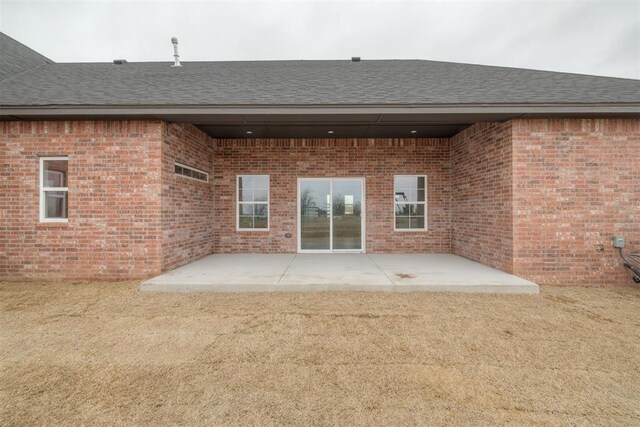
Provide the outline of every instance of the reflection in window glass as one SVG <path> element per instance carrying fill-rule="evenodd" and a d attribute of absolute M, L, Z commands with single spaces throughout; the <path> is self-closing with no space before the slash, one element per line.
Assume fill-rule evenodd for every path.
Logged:
<path fill-rule="evenodd" d="M 68 159 L 65 157 L 49 157 L 40 159 L 40 220 L 44 222 L 66 222 L 68 217 Z"/>
<path fill-rule="evenodd" d="M 67 218 L 67 201 L 68 199 L 66 191 L 45 191 L 45 218 Z"/>
<path fill-rule="evenodd" d="M 422 176 L 418 175 L 414 176 L 403 175 L 394 177 L 395 222 L 395 230 L 426 230 L 426 176 Z"/>
<path fill-rule="evenodd" d="M 269 195 L 269 177 L 265 175 L 243 175 L 237 177 L 238 213 L 238 219 L 237 223 L 238 229 L 243 230 L 261 229 L 264 230 L 268 229 Z"/>

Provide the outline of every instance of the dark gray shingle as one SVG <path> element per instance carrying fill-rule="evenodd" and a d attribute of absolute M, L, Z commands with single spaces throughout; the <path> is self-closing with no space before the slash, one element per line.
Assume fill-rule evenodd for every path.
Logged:
<path fill-rule="evenodd" d="M 341 61 L 253 61 L 231 62 L 183 62 L 183 67 L 171 67 L 169 62 L 113 64 L 109 63 L 46 63 L 14 77 L 0 84 L 0 106 L 83 105 L 336 105 L 487 104 L 640 103 L 640 80 L 613 78 L 521 69 L 419 60 L 365 60 L 361 62 Z"/>
<path fill-rule="evenodd" d="M 17 75 L 25 71 L 43 64 L 52 62 L 47 58 L 10 37 L 5 34 L 0 32 L 0 82 Z"/>

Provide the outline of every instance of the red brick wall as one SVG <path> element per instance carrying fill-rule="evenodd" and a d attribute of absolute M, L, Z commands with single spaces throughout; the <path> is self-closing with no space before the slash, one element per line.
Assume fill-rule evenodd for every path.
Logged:
<path fill-rule="evenodd" d="M 165 124 L 162 153 L 162 225 L 163 271 L 169 270 L 212 253 L 214 244 L 213 211 L 214 202 L 213 187 L 213 140 L 194 126 L 186 124 Z M 174 167 L 176 161 L 210 173 L 208 183 L 176 175 Z"/>
<path fill-rule="evenodd" d="M 450 252 L 450 168 L 448 140 L 444 139 L 336 139 L 320 139 L 292 140 L 282 139 L 277 140 L 222 140 L 217 142 L 214 157 L 215 182 L 214 193 L 216 198 L 214 227 L 216 236 L 214 252 L 295 252 L 297 248 L 296 234 L 297 220 L 297 177 L 366 177 L 366 251 L 371 252 Z M 428 232 L 394 232 L 393 174 L 428 174 Z M 271 191 L 270 232 L 236 232 L 236 176 L 240 174 L 269 174 Z M 292 233 L 292 238 L 286 238 L 284 233 Z"/>
<path fill-rule="evenodd" d="M 452 208 L 452 252 L 456 254 L 508 272 L 512 271 L 512 170 L 511 123 L 484 123 L 476 124 L 454 136 L 451 140 Z"/>
<path fill-rule="evenodd" d="M 0 122 L 0 267 L 0 279 L 28 278 L 39 279 L 91 278 L 112 279 L 150 276 L 161 271 L 161 233 L 160 167 L 162 123 L 148 121 L 44 121 L 40 122 Z M 61 156 L 69 156 L 69 219 L 67 223 L 39 223 L 39 156 Z"/>
<path fill-rule="evenodd" d="M 625 236 L 628 248 L 640 249 L 640 120 L 566 120 L 515 120 L 509 123 L 477 124 L 450 139 L 240 140 L 214 141 L 192 126 L 145 121 L 0 122 L 0 279 L 51 279 L 84 278 L 117 279 L 152 276 L 213 252 L 296 252 L 297 177 L 345 176 L 366 177 L 366 251 L 371 252 L 453 252 L 543 284 L 625 284 L 631 282 L 610 242 L 614 233 Z M 393 174 L 428 174 L 428 232 L 394 232 L 393 227 Z M 69 156 L 69 223 L 63 224 L 39 223 L 39 156 Z M 269 232 L 236 232 L 236 175 L 241 174 L 271 174 L 271 228 Z M 175 176 L 172 166 L 175 160 L 212 173 L 208 184 Z"/>
<path fill-rule="evenodd" d="M 452 187 L 452 252 L 513 273 L 541 284 L 629 284 L 630 279 L 611 243 L 613 234 L 625 235 L 628 248 L 640 249 L 640 119 L 541 120 L 515 120 L 504 124 L 492 123 L 474 125 L 451 139 Z"/>
<path fill-rule="evenodd" d="M 565 119 L 561 120 L 513 120 L 514 182 L 514 273 L 541 284 L 630 284 L 630 274 L 623 268 L 617 253 L 612 246 L 612 235 L 619 234 L 626 238 L 628 248 L 640 249 L 640 119 L 604 119 L 592 120 Z M 600 244 L 604 252 L 599 252 Z"/>

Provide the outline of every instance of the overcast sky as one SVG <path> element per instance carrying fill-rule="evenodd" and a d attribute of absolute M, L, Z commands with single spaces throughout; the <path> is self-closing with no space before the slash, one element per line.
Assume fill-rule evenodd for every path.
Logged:
<path fill-rule="evenodd" d="M 110 61 L 115 58 L 125 58 L 130 61 L 172 61 L 171 35 L 179 37 L 181 60 L 345 59 L 355 55 L 367 59 L 425 59 L 539 69 L 633 78 L 640 78 L 640 0 L 470 1 L 189 1 L 58 1 L 0 0 L 0 30 L 57 62 Z"/>

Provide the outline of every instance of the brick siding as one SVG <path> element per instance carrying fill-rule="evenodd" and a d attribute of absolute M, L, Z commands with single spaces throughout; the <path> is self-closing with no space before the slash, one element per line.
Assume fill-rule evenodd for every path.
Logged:
<path fill-rule="evenodd" d="M 222 140 L 217 142 L 214 157 L 216 203 L 214 224 L 216 237 L 214 252 L 224 253 L 261 252 L 297 252 L 297 178 L 302 177 L 364 177 L 366 196 L 366 250 L 373 253 L 390 252 L 450 252 L 450 174 L 449 145 L 447 139 L 273 139 L 269 140 Z M 428 178 L 428 231 L 404 232 L 394 231 L 394 174 L 426 174 Z M 270 174 L 270 231 L 236 231 L 236 176 L 244 174 Z M 292 238 L 286 238 L 285 233 L 291 233 Z"/>
<path fill-rule="evenodd" d="M 496 123 L 476 124 L 451 138 L 452 182 L 452 252 L 542 284 L 582 284 L 613 285 L 630 284 L 630 273 L 624 268 L 617 252 L 612 246 L 612 235 L 624 235 L 628 249 L 640 250 L 640 119 L 520 119 L 502 124 Z"/>
<path fill-rule="evenodd" d="M 484 123 L 473 125 L 453 137 L 451 141 L 452 195 L 452 253 L 459 255 L 508 272 L 512 271 L 513 246 L 512 233 L 512 172 L 511 123 Z"/>
<path fill-rule="evenodd" d="M 623 267 L 617 251 L 612 247 L 612 236 L 618 234 L 626 237 L 627 247 L 640 251 L 640 119 L 554 120 L 513 120 L 514 193 L 514 273 L 541 284 L 588 284 L 611 285 L 632 283 L 629 272 Z"/>
<path fill-rule="evenodd" d="M 450 139 L 331 139 L 213 140 L 191 125 L 144 121 L 37 121 L 0 122 L 0 279 L 123 279 L 152 276 L 213 252 L 296 252 L 297 177 L 364 177 L 366 181 L 366 251 L 375 253 L 452 252 L 544 284 L 590 284 L 609 285 L 630 283 L 629 277 L 610 241 L 615 233 L 626 237 L 628 248 L 640 248 L 640 119 L 520 119 L 505 123 L 476 124 Z M 393 221 L 393 176 L 397 174 L 428 174 L 428 232 L 395 232 Z M 266 232 L 236 232 L 236 176 L 240 174 L 268 174 L 271 178 L 271 229 Z M 69 156 L 69 223 L 39 223 L 39 156 Z M 211 173 L 207 184 L 174 175 L 175 160 Z"/>
<path fill-rule="evenodd" d="M 117 279 L 154 275 L 161 271 L 160 148 L 162 124 L 158 122 L 130 121 L 35 121 L 31 122 L 0 122 L 0 268 L 0 279 L 80 279 L 84 278 Z M 68 215 L 69 223 L 39 223 L 39 156 L 68 156 Z"/>
<path fill-rule="evenodd" d="M 162 156 L 162 235 L 163 271 L 169 270 L 212 253 L 214 244 L 213 211 L 214 202 L 213 189 L 213 139 L 192 125 L 186 124 L 165 124 L 164 129 Z M 203 182 L 176 175 L 174 167 L 176 161 L 209 173 L 209 182 Z"/>

